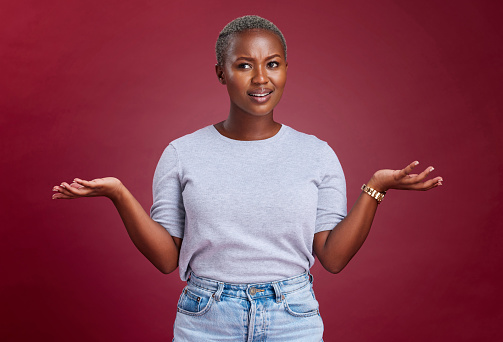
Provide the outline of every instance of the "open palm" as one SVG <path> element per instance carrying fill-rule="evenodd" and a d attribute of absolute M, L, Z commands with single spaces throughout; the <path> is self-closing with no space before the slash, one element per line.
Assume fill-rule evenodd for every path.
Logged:
<path fill-rule="evenodd" d="M 90 197 L 103 196 L 111 198 L 117 193 L 122 186 L 120 180 L 114 177 L 107 177 L 103 178 L 99 178 L 88 181 L 77 178 L 74 179 L 72 183 L 63 182 L 58 186 L 53 187 L 53 191 L 57 192 L 51 197 L 54 199 L 73 199 L 83 197 Z"/>
<path fill-rule="evenodd" d="M 418 190 L 425 191 L 441 185 L 443 180 L 440 176 L 430 179 L 426 179 L 434 169 L 433 167 L 429 166 L 422 172 L 418 174 L 413 174 L 412 170 L 419 164 L 416 160 L 401 170 L 397 170 L 385 169 L 377 171 L 369 182 L 369 186 L 370 186 L 378 191 L 386 191 L 390 189 L 411 190 Z"/>

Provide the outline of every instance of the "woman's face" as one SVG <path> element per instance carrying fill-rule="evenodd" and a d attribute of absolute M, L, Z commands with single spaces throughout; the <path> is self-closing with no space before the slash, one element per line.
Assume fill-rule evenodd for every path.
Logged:
<path fill-rule="evenodd" d="M 263 116 L 271 113 L 280 100 L 286 83 L 287 67 L 283 47 L 279 38 L 274 33 L 264 30 L 249 30 L 235 35 L 231 39 L 228 49 L 225 54 L 223 67 L 216 66 L 217 75 L 222 83 L 226 85 L 231 104 L 231 113 L 242 113 L 257 116 Z"/>

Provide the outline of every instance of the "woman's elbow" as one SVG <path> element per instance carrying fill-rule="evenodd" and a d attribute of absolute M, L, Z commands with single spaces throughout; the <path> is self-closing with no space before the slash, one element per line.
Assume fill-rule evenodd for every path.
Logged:
<path fill-rule="evenodd" d="M 163 274 L 168 274 L 172 273 L 175 269 L 168 269 L 158 268 L 159 271 Z"/>
<path fill-rule="evenodd" d="M 169 274 L 176 270 L 178 266 L 177 264 L 173 265 L 155 265 L 158 270 L 162 273 L 165 274 Z"/>
<path fill-rule="evenodd" d="M 325 269 L 329 272 L 333 274 L 337 274 L 341 272 L 344 267 L 325 267 Z"/>
<path fill-rule="evenodd" d="M 341 272 L 345 267 L 348 264 L 343 262 L 337 263 L 339 262 L 324 263 L 322 262 L 323 267 L 329 272 L 333 274 L 337 274 Z"/>

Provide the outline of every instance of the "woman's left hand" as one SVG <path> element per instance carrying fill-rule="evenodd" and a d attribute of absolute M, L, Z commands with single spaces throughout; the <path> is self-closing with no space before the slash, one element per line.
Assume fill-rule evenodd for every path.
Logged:
<path fill-rule="evenodd" d="M 413 170 L 420 162 L 414 161 L 402 170 L 394 170 L 386 169 L 380 170 L 375 173 L 366 185 L 380 192 L 386 191 L 390 189 L 413 190 L 420 190 L 425 191 L 436 187 L 442 185 L 443 179 L 439 176 L 431 179 L 425 180 L 434 169 L 432 166 L 427 167 L 424 171 L 418 174 L 412 174 Z"/>

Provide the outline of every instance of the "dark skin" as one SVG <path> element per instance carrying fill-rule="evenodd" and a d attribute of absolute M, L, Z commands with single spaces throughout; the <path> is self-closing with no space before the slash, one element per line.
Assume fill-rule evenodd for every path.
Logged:
<path fill-rule="evenodd" d="M 217 130 L 223 135 L 236 140 L 261 140 L 274 136 L 279 130 L 281 125 L 273 120 L 273 111 L 280 100 L 285 86 L 288 67 L 280 40 L 275 34 L 262 30 L 252 30 L 238 34 L 232 38 L 224 58 L 224 65 L 216 65 L 215 70 L 220 83 L 226 85 L 230 100 L 230 106 L 229 115 L 227 119 L 214 125 Z M 262 91 L 271 95 L 262 97 L 250 96 L 255 91 Z"/>
<path fill-rule="evenodd" d="M 285 86 L 288 66 L 280 39 L 272 32 L 261 30 L 251 30 L 233 36 L 222 65 L 216 65 L 215 69 L 219 82 L 226 86 L 230 101 L 229 118 L 214 125 L 221 134 L 229 138 L 239 140 L 260 140 L 272 137 L 279 131 L 281 125 L 273 120 L 273 111 L 280 100 Z M 107 177 L 88 181 L 76 178 L 70 183 L 64 182 L 53 188 L 53 199 L 72 199 L 81 197 L 104 196 L 110 198 L 116 207 L 135 246 L 163 273 L 170 273 L 177 268 L 180 247 L 183 239 L 173 237 L 157 222 L 153 221 L 123 184 L 117 178 Z M 339 273 L 362 246 L 368 234 L 378 206 L 377 201 L 367 194 L 362 192 L 346 217 L 332 230 L 320 232 L 314 235 L 313 249 L 324 268 L 333 273 Z M 413 174 L 413 169 L 419 164 L 416 160 L 401 170 L 378 170 L 366 184 L 380 192 L 392 189 L 411 190 L 428 190 L 440 186 L 443 181 L 441 177 L 427 178 L 434 169 L 430 166 L 418 174 Z"/>
<path fill-rule="evenodd" d="M 230 138 L 240 140 L 259 140 L 275 136 L 281 125 L 273 120 L 273 111 L 279 101 L 285 86 L 288 66 L 280 39 L 273 33 L 262 30 L 252 30 L 238 35 L 233 39 L 225 56 L 224 65 L 215 65 L 217 77 L 222 84 L 226 85 L 231 103 L 228 119 L 215 125 L 221 134 Z M 313 250 L 322 264 L 329 272 L 336 273 L 343 269 L 360 248 L 368 235 L 377 207 L 377 201 L 363 192 L 345 219 L 338 224 L 334 230 L 320 232 L 314 235 Z M 402 170 L 379 170 L 366 185 L 380 191 L 385 191 L 391 188 L 425 190 L 441 185 L 440 177 L 423 182 L 432 170 L 431 166 L 418 175 L 411 175 L 412 169 L 418 164 L 414 162 Z M 250 90 L 261 87 L 273 90 L 275 97 L 264 103 L 257 104 L 248 94 Z"/>

